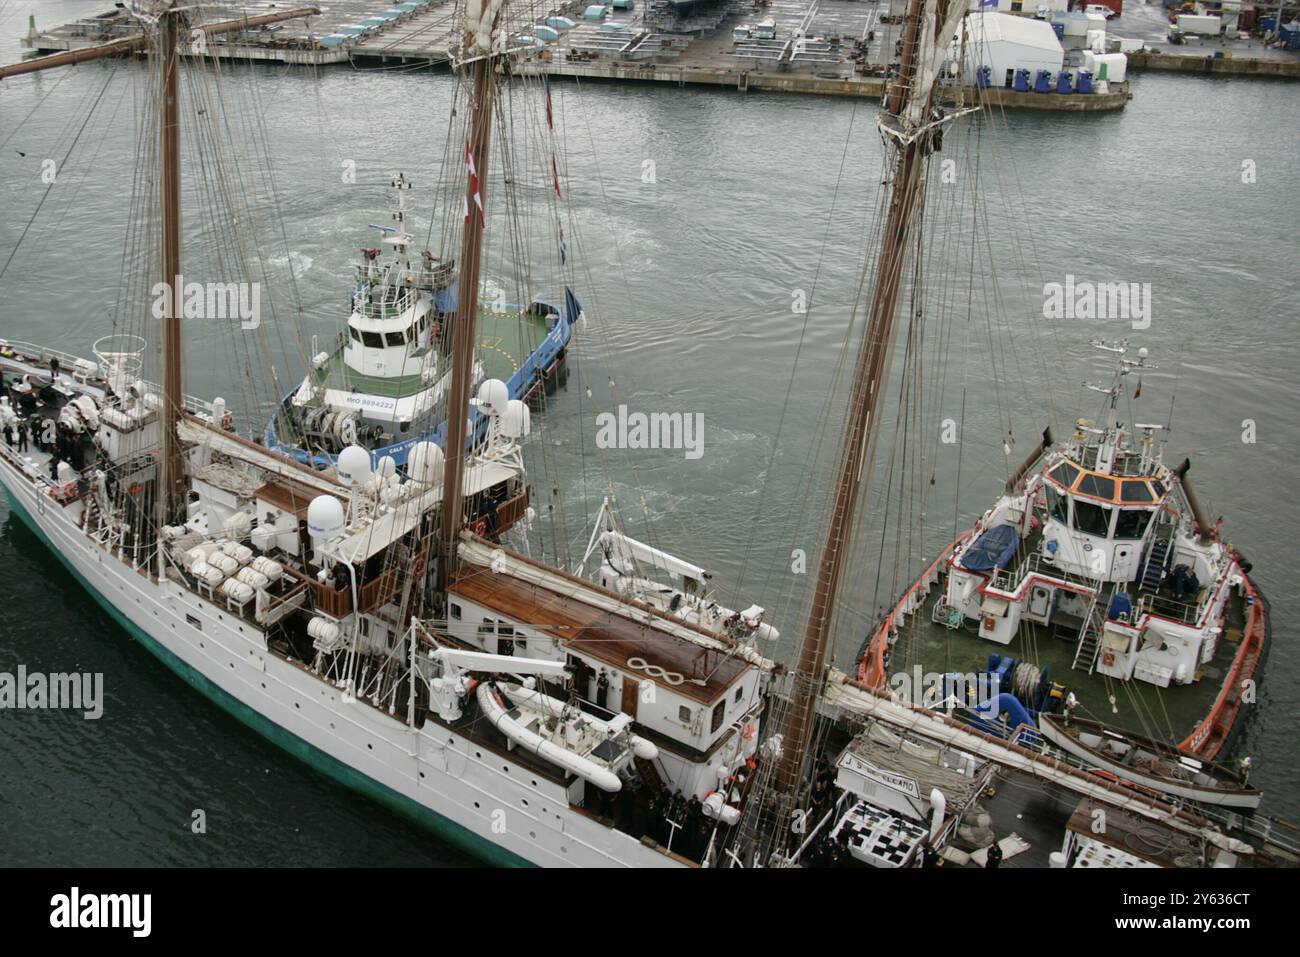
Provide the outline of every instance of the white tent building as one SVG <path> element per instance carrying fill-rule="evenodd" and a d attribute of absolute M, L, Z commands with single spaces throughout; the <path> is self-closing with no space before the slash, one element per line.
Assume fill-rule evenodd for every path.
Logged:
<path fill-rule="evenodd" d="M 1015 69 L 1029 69 L 1031 86 L 1039 70 L 1047 70 L 1055 75 L 1062 69 L 1064 51 L 1050 24 L 1030 18 L 987 12 L 969 15 L 963 22 L 963 30 L 966 34 L 964 75 L 966 84 L 974 84 L 978 68 L 986 65 L 990 67 L 990 84 L 995 87 L 1011 86 Z M 962 54 L 962 32 L 958 36 L 950 52 L 950 60 L 955 63 Z"/>

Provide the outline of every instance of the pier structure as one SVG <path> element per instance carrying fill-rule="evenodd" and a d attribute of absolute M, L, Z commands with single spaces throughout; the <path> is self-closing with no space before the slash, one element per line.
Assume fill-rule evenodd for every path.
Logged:
<path fill-rule="evenodd" d="M 510 26 L 512 41 L 521 51 L 518 71 L 563 77 L 724 87 L 733 89 L 880 98 L 901 42 L 904 0 L 705 0 L 685 9 L 666 0 L 621 0 L 590 14 L 586 0 L 566 0 L 538 23 L 521 15 Z M 347 64 L 363 69 L 447 64 L 453 31 L 454 0 L 331 0 L 312 16 L 263 25 L 209 40 L 203 53 L 224 58 L 312 65 Z M 1263 76 L 1300 76 L 1300 56 L 1243 40 L 1173 47 L 1161 44 L 1163 15 L 1157 7 L 1130 4 L 1131 10 L 1107 27 L 1114 35 L 1142 41 L 1142 49 L 1128 54 L 1130 68 Z M 44 31 L 33 26 L 23 41 L 35 53 L 73 51 L 138 35 L 138 23 L 119 7 Z M 981 101 L 993 106 L 1087 112 L 1121 109 L 1131 96 L 1129 83 L 1112 83 L 1092 93 L 1034 93 L 999 87 L 980 91 Z M 200 21 L 252 17 L 284 8 L 271 0 L 258 0 L 197 9 Z M 1066 69 L 1078 67 L 1082 54 L 1066 40 Z M 974 90 L 951 95 L 971 103 Z"/>

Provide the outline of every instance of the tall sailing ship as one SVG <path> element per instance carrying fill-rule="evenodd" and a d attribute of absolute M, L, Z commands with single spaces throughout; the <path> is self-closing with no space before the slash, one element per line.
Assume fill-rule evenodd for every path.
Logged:
<path fill-rule="evenodd" d="M 559 866 L 914 866 L 940 856 L 952 866 L 987 865 L 995 845 L 1007 861 L 1064 866 L 1253 866 L 1297 861 L 1293 831 L 1258 816 L 1223 816 L 1112 780 L 945 714 L 911 704 L 829 666 L 833 627 L 882 407 L 887 361 L 931 155 L 952 114 L 934 108 L 945 53 L 965 8 L 943 0 L 912 0 L 901 62 L 879 120 L 887 150 L 886 218 L 865 317 L 811 609 L 796 664 L 787 670 L 758 646 L 773 633 L 758 606 L 719 615 L 697 597 L 706 577 L 697 567 L 606 527 L 597 582 L 529 557 L 501 540 L 529 509 L 520 447 L 530 429 L 528 409 L 499 378 L 473 385 L 484 220 L 467 215 L 462 233 L 444 444 L 414 443 L 400 471 L 349 445 L 324 472 L 231 432 L 223 403 L 188 399 L 182 387 L 179 38 L 195 27 L 211 34 L 240 29 L 248 20 L 191 24 L 188 6 L 157 0 L 137 3 L 156 79 L 160 274 L 171 287 L 160 324 L 163 382 L 157 387 L 139 378 L 146 345 L 121 333 L 99 342 L 96 363 L 25 347 L 4 349 L 5 371 L 23 378 L 22 412 L 59 422 L 57 438 L 28 453 L 0 447 L 0 477 L 13 508 L 122 627 L 205 695 L 300 758 L 494 862 Z M 466 209 L 483 197 L 505 40 L 501 1 L 467 0 L 455 60 L 469 90 Z M 71 62 L 57 56 L 0 71 L 0 77 Z M 1097 807 L 1108 810 L 1109 829 L 1092 828 Z"/>

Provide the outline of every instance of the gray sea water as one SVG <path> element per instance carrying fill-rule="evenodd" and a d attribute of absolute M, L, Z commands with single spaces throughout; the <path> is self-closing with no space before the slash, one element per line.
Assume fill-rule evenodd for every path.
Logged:
<path fill-rule="evenodd" d="M 961 489 L 956 448 L 942 446 L 921 472 L 934 475 L 923 532 L 897 540 L 877 500 L 868 519 L 837 662 L 847 664 L 875 607 L 896 592 L 920 561 L 990 503 L 1006 474 L 1002 437 L 1011 430 L 1017 462 L 1050 417 L 1061 431 L 1077 415 L 1096 416 L 1096 399 L 1079 385 L 1106 375 L 1087 340 L 1128 335 L 1161 365 L 1147 377 L 1137 421 L 1170 421 L 1169 457 L 1190 456 L 1206 510 L 1226 516 L 1226 535 L 1250 557 L 1273 607 L 1274 642 L 1259 700 L 1241 740 L 1275 815 L 1300 818 L 1298 750 L 1288 729 L 1300 709 L 1294 543 L 1300 520 L 1293 473 L 1300 465 L 1298 214 L 1300 95 L 1286 83 L 1143 74 L 1125 111 L 1101 116 L 1007 113 L 978 147 L 988 207 L 1014 211 L 1002 226 L 980 226 L 993 262 L 975 262 L 998 286 L 951 290 L 943 369 L 923 429 L 961 422 Z M 538 415 L 529 454 L 541 519 L 533 544 L 555 554 L 552 514 L 565 516 L 566 558 L 577 559 L 586 520 L 612 485 L 631 530 L 710 568 L 728 596 L 765 603 L 787 637 L 796 633 L 803 580 L 788 574 L 792 548 L 813 549 L 825 485 L 822 405 L 841 350 L 880 177 L 873 103 L 668 87 L 555 84 L 566 133 L 567 185 L 581 231 L 579 294 L 594 319 L 578 331 L 569 378 Z M 0 503 L 0 670 L 103 672 L 106 713 L 96 722 L 65 712 L 0 712 L 0 859 L 10 863 L 283 865 L 462 864 L 469 860 L 403 820 L 313 773 L 207 702 L 121 632 L 5 506 Z M 41 159 L 61 153 L 107 73 L 96 65 L 0 85 L 0 262 L 34 223 L 0 283 L 0 337 L 37 341 L 78 353 L 104 333 L 118 283 L 135 145 L 130 77 L 139 65 L 122 65 L 102 101 L 111 118 L 91 125 L 60 177 L 68 189 L 39 213 Z M 286 254 L 296 265 L 308 331 L 332 338 L 348 280 L 348 263 L 385 199 L 377 183 L 397 168 L 426 183 L 439 173 L 453 82 L 449 74 L 231 68 L 224 82 L 259 91 L 281 192 Z M 633 409 L 703 414 L 705 454 L 689 460 L 679 451 L 604 453 L 594 447 L 594 414 L 623 402 Z M 1043 283 L 1066 279 L 1151 283 L 1151 328 L 1037 317 Z M 29 10 L 49 24 L 102 10 L 102 2 L 0 2 L 0 59 L 14 59 Z M 236 377 L 201 331 L 190 340 L 189 392 L 237 398 Z M 969 266 L 970 238 L 955 226 L 949 266 Z M 336 170 L 345 157 L 358 160 L 360 186 L 341 187 Z M 807 319 L 790 308 L 799 289 L 815 304 Z M 207 833 L 191 833 L 194 810 L 206 812 Z"/>

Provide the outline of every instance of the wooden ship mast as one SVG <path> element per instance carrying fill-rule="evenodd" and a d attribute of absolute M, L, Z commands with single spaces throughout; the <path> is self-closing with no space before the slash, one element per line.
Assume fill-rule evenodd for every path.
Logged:
<path fill-rule="evenodd" d="M 495 64 L 491 41 L 504 3 L 500 0 L 466 0 L 462 55 L 470 68 L 472 98 L 466 152 L 465 220 L 462 237 L 457 310 L 452 329 L 452 380 L 449 394 L 441 516 L 435 595 L 443 596 L 458 562 L 458 542 L 463 523 L 463 488 L 465 469 L 469 456 L 468 421 L 477 325 L 478 293 L 485 223 L 484 216 L 495 77 Z"/>
<path fill-rule="evenodd" d="M 833 494 L 808 621 L 791 684 L 791 701 L 782 729 L 782 747 L 775 773 L 775 790 L 783 809 L 795 809 L 808 783 L 807 763 L 813 736 L 817 703 L 826 675 L 837 602 L 859 509 L 871 476 L 870 466 L 883 405 L 891 343 L 914 236 L 913 224 L 924 203 L 926 159 L 936 150 L 941 127 L 947 118 L 936 107 L 937 80 L 949 45 L 966 8 L 956 0 L 912 0 L 907 14 L 901 66 L 888 91 L 879 123 L 887 149 L 886 170 L 893 170 L 875 278 L 850 393 Z"/>

